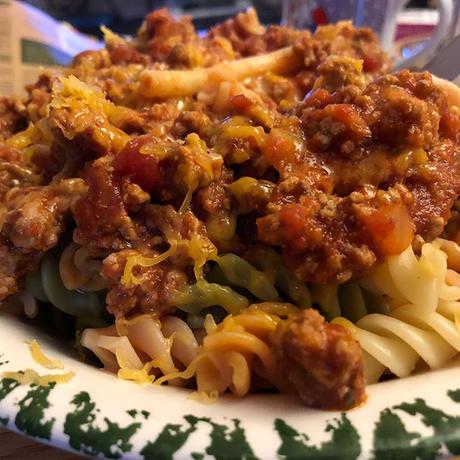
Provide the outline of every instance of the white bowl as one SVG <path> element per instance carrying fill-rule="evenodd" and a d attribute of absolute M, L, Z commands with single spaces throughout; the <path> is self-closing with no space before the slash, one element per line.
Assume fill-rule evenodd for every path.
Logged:
<path fill-rule="evenodd" d="M 3 313 L 0 317 L 0 372 L 33 369 L 42 374 L 73 371 L 76 375 L 70 382 L 47 387 L 18 385 L 12 380 L 0 379 L 0 421 L 9 429 L 34 437 L 38 441 L 69 450 L 110 458 L 147 459 L 232 458 L 287 459 L 310 458 L 373 459 L 408 458 L 433 458 L 448 453 L 460 455 L 460 367 L 439 370 L 400 380 L 389 381 L 368 387 L 368 401 L 360 407 L 346 413 L 318 411 L 305 408 L 293 395 L 254 395 L 241 399 L 230 396 L 220 397 L 215 404 L 208 405 L 190 399 L 190 390 L 154 386 L 142 386 L 119 380 L 113 375 L 78 361 L 58 342 L 42 331 Z M 33 360 L 25 341 L 37 338 L 45 353 L 64 362 L 66 371 L 48 371 Z"/>

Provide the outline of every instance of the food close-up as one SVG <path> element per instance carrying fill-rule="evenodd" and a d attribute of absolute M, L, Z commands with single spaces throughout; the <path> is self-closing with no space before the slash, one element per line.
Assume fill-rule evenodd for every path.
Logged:
<path fill-rule="evenodd" d="M 218 404 L 222 394 L 242 398 L 252 394 L 293 395 L 299 412 L 308 410 L 347 411 L 368 405 L 367 385 L 404 378 L 455 365 L 460 349 L 460 93 L 456 85 L 419 68 L 398 69 L 373 30 L 344 21 L 318 26 L 315 31 L 261 23 L 253 7 L 199 33 L 188 16 L 178 16 L 164 8 L 148 13 L 137 32 L 128 38 L 103 27 L 104 47 L 77 53 L 67 67 L 44 69 L 23 94 L 0 97 L 0 311 L 57 337 L 62 347 L 94 371 L 132 382 L 132 393 L 141 387 L 179 387 L 200 404 Z M 28 370 L 4 372 L 3 377 L 20 383 L 42 385 Z M 35 358 L 50 369 L 56 369 L 34 340 L 29 346 Z M 50 378 L 45 384 L 64 383 Z"/>

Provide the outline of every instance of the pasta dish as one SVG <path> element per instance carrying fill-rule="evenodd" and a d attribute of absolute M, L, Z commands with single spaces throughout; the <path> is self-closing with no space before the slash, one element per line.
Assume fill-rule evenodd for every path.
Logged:
<path fill-rule="evenodd" d="M 180 386 L 195 390 L 201 398 L 213 398 L 227 391 L 239 396 L 258 391 L 295 392 L 308 407 L 343 410 L 363 403 L 366 384 L 448 364 L 460 352 L 460 148 L 460 98 L 457 88 L 424 72 L 391 73 L 391 63 L 372 31 L 345 22 L 319 27 L 315 33 L 261 24 L 252 9 L 210 29 L 204 37 L 195 33 L 190 17 L 174 18 L 164 9 L 149 14 L 133 39 L 125 39 L 104 28 L 106 48 L 77 54 L 69 68 L 44 72 L 23 97 L 0 98 L 0 299 L 4 310 L 19 308 L 30 318 L 47 323 L 57 335 L 63 328 L 72 335 L 83 358 L 96 357 L 106 370 L 138 383 Z"/>

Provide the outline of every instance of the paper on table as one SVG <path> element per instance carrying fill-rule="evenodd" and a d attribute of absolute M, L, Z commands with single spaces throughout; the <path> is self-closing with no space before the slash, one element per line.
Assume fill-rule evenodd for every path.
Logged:
<path fill-rule="evenodd" d="M 82 34 L 73 29 L 68 25 L 58 22 L 39 10 L 29 5 L 11 0 L 0 0 L 0 96 L 23 94 L 25 85 L 34 81 L 42 70 L 67 65 L 75 54 L 88 49 L 98 49 L 103 45 L 98 41 Z"/>

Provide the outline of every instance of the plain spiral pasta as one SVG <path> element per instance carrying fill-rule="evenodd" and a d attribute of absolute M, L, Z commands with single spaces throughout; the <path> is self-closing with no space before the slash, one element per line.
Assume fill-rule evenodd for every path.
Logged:
<path fill-rule="evenodd" d="M 87 329 L 83 332 L 81 340 L 82 345 L 91 350 L 100 360 L 106 370 L 117 372 L 120 378 L 136 381 L 140 383 L 153 382 L 156 373 L 160 375 L 168 375 L 176 373 L 190 364 L 196 356 L 199 348 L 198 343 L 190 327 L 182 320 L 173 316 L 163 318 L 161 322 L 150 315 L 142 315 L 129 320 L 120 319 L 116 325 L 100 329 Z M 180 385 L 183 381 L 175 380 L 173 384 Z"/>
<path fill-rule="evenodd" d="M 411 247 L 398 256 L 392 257 L 374 269 L 370 277 L 361 281 L 367 286 L 388 299 L 391 310 L 387 315 L 372 313 L 361 318 L 354 324 L 341 316 L 332 321 L 347 327 L 362 347 L 364 354 L 366 378 L 369 383 L 376 383 L 386 370 L 399 377 L 409 376 L 421 362 L 433 370 L 445 364 L 460 351 L 460 330 L 459 326 L 460 304 L 460 286 L 458 273 L 447 267 L 457 267 L 459 250 L 458 245 L 439 239 L 422 247 L 421 256 L 416 256 Z"/>

